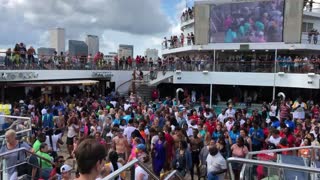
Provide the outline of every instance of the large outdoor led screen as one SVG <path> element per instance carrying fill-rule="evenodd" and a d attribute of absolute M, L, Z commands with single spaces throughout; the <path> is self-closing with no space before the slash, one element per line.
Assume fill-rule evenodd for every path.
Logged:
<path fill-rule="evenodd" d="M 254 43 L 263 42 L 283 42 L 283 25 L 284 17 L 283 19 L 284 9 L 284 0 L 267 0 L 263 1 L 250 2 L 232 3 L 211 5 L 210 14 L 209 43 L 245 43 L 256 42 Z"/>

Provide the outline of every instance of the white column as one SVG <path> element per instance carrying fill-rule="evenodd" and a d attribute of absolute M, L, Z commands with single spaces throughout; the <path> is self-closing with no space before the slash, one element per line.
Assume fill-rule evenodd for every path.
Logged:
<path fill-rule="evenodd" d="M 211 109 L 212 105 L 212 84 L 210 84 L 210 102 L 209 100 L 210 103 L 209 104 Z"/>
<path fill-rule="evenodd" d="M 275 82 L 276 80 L 277 66 L 277 49 L 275 49 L 275 53 L 274 64 L 274 77 L 273 88 L 273 92 L 272 99 L 275 99 L 275 93 L 276 95 L 275 87 L 276 89 L 275 85 L 276 86 Z"/>

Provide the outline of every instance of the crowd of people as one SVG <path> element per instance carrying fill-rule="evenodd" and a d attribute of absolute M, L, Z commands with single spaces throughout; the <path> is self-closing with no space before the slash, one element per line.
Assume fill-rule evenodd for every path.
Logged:
<path fill-rule="evenodd" d="M 319 33 L 317 29 L 313 29 L 309 31 L 308 34 L 308 41 L 310 45 L 313 41 L 314 44 L 317 44 L 318 40 L 318 37 Z"/>
<path fill-rule="evenodd" d="M 164 37 L 164 40 L 162 44 L 164 49 L 168 49 L 183 47 L 186 45 L 188 46 L 193 45 L 195 45 L 195 36 L 193 32 L 186 34 L 186 38 L 184 33 L 181 33 L 180 36 L 176 35 L 171 36 L 170 39 L 167 39 L 167 37 Z M 184 40 L 186 39 L 187 41 Z"/>
<path fill-rule="evenodd" d="M 318 124 L 320 116 L 319 104 L 311 100 L 306 103 L 300 98 L 293 102 L 284 100 L 280 102 L 274 100 L 269 104 L 264 102 L 260 109 L 253 109 L 249 115 L 249 109 L 235 109 L 232 101 L 228 101 L 227 107 L 216 113 L 216 109 L 209 107 L 203 98 L 194 99 L 195 95 L 185 92 L 183 101 L 168 97 L 163 98 L 152 96 L 154 100 L 150 102 L 143 102 L 142 99 L 131 93 L 128 99 L 111 94 L 107 96 L 95 95 L 93 91 L 89 97 L 86 93 L 80 93 L 74 96 L 58 97 L 47 103 L 42 99 L 28 99 L 12 104 L 12 115 L 32 117 L 32 138 L 27 142 L 16 141 L 16 133 L 24 124 L 20 122 L 13 123 L 14 119 L 7 118 L 1 129 L 5 129 L 6 145 L 1 147 L 0 152 L 6 152 L 21 147 L 25 147 L 42 158 L 30 158 L 30 163 L 38 165 L 42 169 L 33 168 L 32 178 L 39 177 L 46 179 L 69 179 L 73 167 L 63 162 L 67 159 L 75 159 L 78 167 L 74 169 L 77 179 L 96 179 L 105 177 L 118 169 L 135 158 L 146 164 L 151 164 L 151 168 L 155 175 L 162 176 L 175 169 L 181 177 L 191 176 L 193 178 L 223 179 L 227 174 L 226 158 L 231 157 L 245 158 L 248 152 L 272 148 L 296 147 L 313 145 L 319 146 L 320 137 Z M 134 168 L 135 175 L 130 175 L 138 180 L 143 180 L 149 177 L 148 173 L 137 164 Z M 9 167 L 19 162 L 19 152 L 11 156 L 4 156 Z M 13 167 L 8 170 L 10 179 L 14 179 L 21 173 L 19 168 Z M 309 149 L 303 149 L 296 154 L 301 157 L 310 158 L 314 156 Z M 237 178 L 241 165 L 233 166 Z M 67 150 L 67 156 L 63 157 L 61 153 L 64 145 Z M 259 177 L 264 178 L 266 174 L 257 170 Z M 120 174 L 116 179 L 123 179 L 127 174 Z M 62 140 L 66 137 L 66 143 Z"/>
<path fill-rule="evenodd" d="M 137 55 L 136 57 L 122 57 L 120 58 L 116 56 L 111 60 L 104 59 L 104 54 L 98 51 L 93 57 L 90 53 L 87 57 L 68 56 L 70 55 L 66 54 L 54 52 L 52 55 L 36 54 L 35 50 L 31 45 L 27 50 L 24 43 L 18 43 L 13 51 L 9 48 L 4 59 L 5 69 L 51 69 L 53 70 L 72 69 L 76 70 L 81 69 L 87 70 L 92 69 L 115 70 L 132 70 L 153 71 L 156 69 L 170 71 L 178 70 L 191 71 L 201 71 L 205 70 L 209 71 L 238 72 L 274 72 L 274 57 L 267 55 L 254 55 L 250 56 L 236 55 L 228 55 L 226 58 L 223 54 L 218 56 L 214 65 L 214 58 L 212 54 L 197 54 L 185 56 L 173 56 L 173 55 L 162 57 L 164 58 L 153 59 L 146 56 Z M 307 73 L 311 72 L 318 73 L 320 72 L 320 61 L 319 56 L 313 55 L 304 56 L 286 55 L 280 55 L 277 57 L 276 70 L 278 72 L 297 73 Z M 165 45 L 167 48 L 169 42 L 171 47 L 179 46 L 179 44 L 184 44 L 184 36 L 182 32 L 180 39 L 175 39 L 172 35 L 171 40 L 165 40 Z M 189 34 L 187 40 L 188 44 L 194 44 L 194 36 L 193 33 Z"/>
<path fill-rule="evenodd" d="M 274 0 L 272 1 L 261 2 L 239 3 L 227 4 L 216 6 L 212 6 L 210 22 L 210 42 L 216 43 L 219 42 L 223 43 L 256 42 L 282 42 L 283 18 L 284 0 Z"/>
<path fill-rule="evenodd" d="M 194 17 L 194 7 L 190 8 L 191 7 L 188 8 L 184 11 L 183 12 L 181 16 L 181 22 L 186 22 L 184 21 L 192 20 Z"/>

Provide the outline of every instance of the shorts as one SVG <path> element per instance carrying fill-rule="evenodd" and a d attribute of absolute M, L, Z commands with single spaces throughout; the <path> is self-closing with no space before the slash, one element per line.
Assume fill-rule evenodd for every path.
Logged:
<path fill-rule="evenodd" d="M 67 139 L 66 144 L 69 145 L 73 145 L 73 138 L 75 137 L 67 137 Z"/>

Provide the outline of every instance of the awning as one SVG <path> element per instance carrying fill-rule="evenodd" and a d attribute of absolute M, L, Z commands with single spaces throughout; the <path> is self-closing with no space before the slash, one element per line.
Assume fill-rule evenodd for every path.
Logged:
<path fill-rule="evenodd" d="M 38 86 L 36 85 L 94 85 L 100 82 L 96 80 L 70 80 L 68 81 L 44 81 L 28 82 L 24 82 L 10 83 L 9 86 L 15 86 L 32 85 Z"/>

